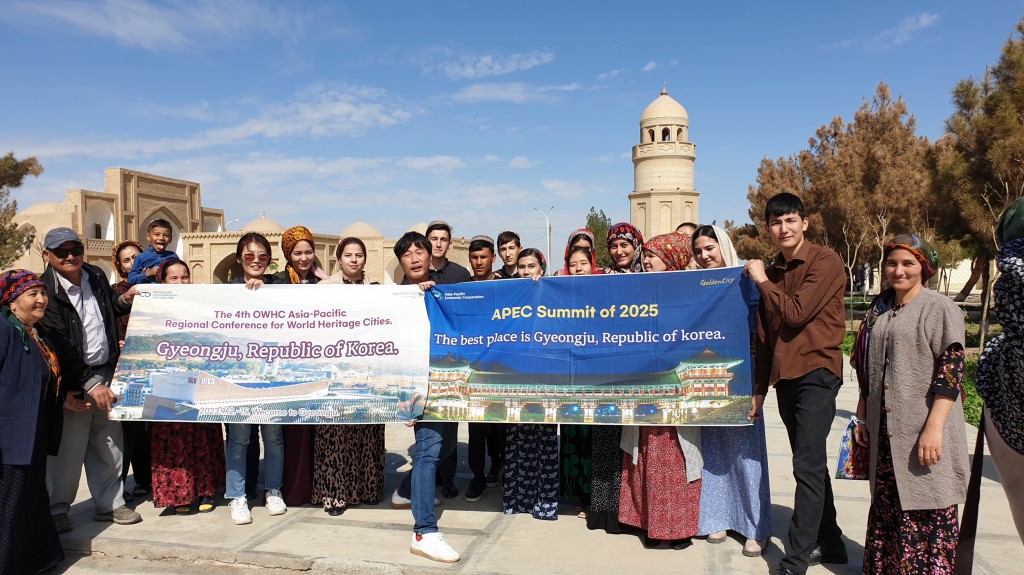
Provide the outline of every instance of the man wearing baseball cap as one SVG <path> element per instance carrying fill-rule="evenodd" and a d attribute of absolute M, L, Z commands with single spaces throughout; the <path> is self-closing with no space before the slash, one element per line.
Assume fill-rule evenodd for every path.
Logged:
<path fill-rule="evenodd" d="M 58 456 L 50 456 L 47 467 L 47 485 L 50 496 L 50 509 L 59 533 L 73 529 L 68 514 L 77 493 L 83 464 L 94 507 L 94 520 L 128 524 L 141 522 L 141 515 L 125 505 L 121 476 L 123 441 L 120 423 L 107 418 L 116 398 L 109 387 L 119 354 L 117 317 L 128 313 L 137 290 L 133 287 L 119 297 L 114 294 L 102 269 L 84 262 L 84 244 L 76 232 L 70 228 L 58 227 L 45 234 L 43 257 L 47 267 L 41 276 L 50 298 L 42 323 L 54 342 L 62 373 L 62 381 L 67 391 L 63 429 Z"/>

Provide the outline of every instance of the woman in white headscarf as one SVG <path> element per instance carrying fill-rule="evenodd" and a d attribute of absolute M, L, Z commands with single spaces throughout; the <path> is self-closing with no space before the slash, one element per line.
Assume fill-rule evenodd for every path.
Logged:
<path fill-rule="evenodd" d="M 702 478 L 699 533 L 707 536 L 708 543 L 722 543 L 728 538 L 728 531 L 732 531 L 746 538 L 742 553 L 749 557 L 757 557 L 762 554 L 770 532 L 770 499 L 766 440 L 763 417 L 752 420 L 752 425 L 743 427 L 702 427 L 701 446 L 704 463 Z M 740 262 L 728 234 L 718 226 L 702 225 L 695 230 L 692 237 L 694 258 L 700 268 L 705 269 L 740 266 Z M 756 329 L 756 313 L 759 297 L 758 290 L 752 286 L 747 287 L 750 328 L 753 333 Z"/>

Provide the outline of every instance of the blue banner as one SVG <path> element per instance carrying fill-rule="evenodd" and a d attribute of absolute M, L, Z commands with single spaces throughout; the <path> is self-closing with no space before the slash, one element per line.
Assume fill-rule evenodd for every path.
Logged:
<path fill-rule="evenodd" d="M 433 287 L 425 298 L 431 331 L 429 378 L 425 419 L 483 421 L 685 425 L 745 425 L 752 392 L 750 351 L 751 307 L 756 300 L 756 289 L 738 267 L 696 271 L 559 277 L 463 283 Z"/>

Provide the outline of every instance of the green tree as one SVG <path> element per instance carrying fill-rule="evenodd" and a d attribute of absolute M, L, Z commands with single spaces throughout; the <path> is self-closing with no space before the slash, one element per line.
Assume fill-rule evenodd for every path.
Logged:
<path fill-rule="evenodd" d="M 999 62 L 987 70 L 981 79 L 970 78 L 960 81 L 951 93 L 955 111 L 946 122 L 946 134 L 933 148 L 936 193 L 942 198 L 942 205 L 950 207 L 939 230 L 948 238 L 959 240 L 974 256 L 971 280 L 958 297 L 964 299 L 979 278 L 983 281 L 983 301 L 988 296 L 990 263 L 998 249 L 995 233 L 997 222 L 1007 206 L 1024 194 L 1024 18 L 1003 47 Z"/>
<path fill-rule="evenodd" d="M 21 230 L 13 220 L 17 212 L 17 201 L 11 197 L 11 190 L 20 187 L 27 176 L 39 176 L 43 171 L 43 167 L 35 157 L 29 157 L 22 160 L 17 160 L 12 151 L 0 158 L 0 268 L 7 268 L 27 251 L 33 240 L 32 234 Z"/>
<path fill-rule="evenodd" d="M 596 254 L 596 262 L 599 267 L 610 267 L 612 262 L 610 255 L 608 252 L 606 239 L 612 223 L 603 210 L 598 211 L 593 207 L 591 207 L 586 220 L 585 228 L 590 230 L 594 234 L 597 245 L 595 246 Z"/>

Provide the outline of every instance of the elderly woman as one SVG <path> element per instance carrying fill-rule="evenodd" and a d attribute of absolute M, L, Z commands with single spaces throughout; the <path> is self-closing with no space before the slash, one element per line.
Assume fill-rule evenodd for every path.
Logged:
<path fill-rule="evenodd" d="M 870 448 L 869 480 L 872 492 L 862 573 L 892 574 L 953 573 L 958 530 L 957 505 L 965 500 L 969 470 L 961 394 L 964 365 L 964 314 L 949 298 L 923 285 L 935 273 L 938 262 L 937 251 L 916 234 L 902 234 L 887 242 L 883 251 L 885 277 L 890 287 L 876 297 L 861 324 L 851 362 L 857 370 L 861 390 L 854 438 L 860 445 Z"/>
<path fill-rule="evenodd" d="M 609 533 L 618 533 L 622 532 L 618 517 L 622 469 L 622 460 L 620 447 L 622 427 L 609 425 L 593 426 L 591 443 L 592 451 L 590 505 L 586 513 L 587 525 L 591 530 L 602 529 Z M 637 228 L 628 223 L 622 222 L 614 225 L 609 229 L 606 240 L 607 247 L 612 260 L 612 267 L 601 271 L 605 273 L 635 273 L 643 271 L 642 256 L 643 236 Z"/>
<path fill-rule="evenodd" d="M 40 338 L 35 326 L 42 318 L 48 302 L 47 292 L 41 279 L 29 270 L 14 269 L 0 274 L 0 374 L 0 446 L 0 561 L 0 573 L 37 573 L 63 562 L 64 555 L 50 511 L 46 481 L 46 456 L 56 453 L 60 440 L 61 414 L 59 394 L 60 373 L 56 357 Z"/>
<path fill-rule="evenodd" d="M 385 426 L 381 424 L 353 424 L 349 425 L 321 425 L 315 427 L 314 440 L 314 464 L 312 486 L 312 499 L 314 503 L 321 504 L 325 512 L 332 516 L 342 515 L 349 505 L 364 503 L 376 504 L 383 496 L 385 444 Z M 338 283 L 354 285 L 378 284 L 367 280 L 365 275 L 366 249 L 364 242 L 358 238 L 348 237 L 341 240 L 335 252 L 340 270 L 322 283 Z"/>
<path fill-rule="evenodd" d="M 679 427 L 646 425 L 623 427 L 621 445 L 623 450 L 619 516 L 619 522 L 644 530 L 644 546 L 652 547 L 669 540 L 677 548 L 688 546 L 690 540 L 698 531 L 701 485 L 700 429 L 693 427 Z M 642 246 L 643 269 L 648 272 L 679 271 L 684 270 L 692 258 L 689 236 L 673 232 L 652 238 Z"/>
<path fill-rule="evenodd" d="M 282 489 L 283 499 L 288 506 L 302 506 L 312 501 L 314 434 L 312 425 L 287 425 L 284 430 L 284 480 Z M 304 226 L 294 226 L 284 232 L 281 242 L 282 252 L 287 263 L 284 270 L 274 275 L 282 284 L 315 284 L 326 279 L 326 275 L 316 262 L 314 237 L 311 231 Z"/>
<path fill-rule="evenodd" d="M 125 487 L 124 496 L 126 501 L 132 500 L 134 496 L 143 495 L 151 489 L 150 469 L 151 465 L 150 434 L 150 423 L 137 421 L 121 421 L 124 443 L 123 462 L 121 476 L 122 483 Z M 115 295 L 124 294 L 130 287 L 127 278 L 136 257 L 144 251 L 140 243 L 130 240 L 119 243 L 112 252 L 113 266 L 122 280 L 110 286 Z M 119 337 L 119 341 L 124 342 L 129 318 L 129 314 L 117 318 Z M 127 487 L 126 479 L 131 468 L 135 485 L 131 491 Z"/>
<path fill-rule="evenodd" d="M 151 428 L 152 452 L 153 503 L 156 508 L 174 508 L 175 513 L 182 515 L 190 514 L 194 502 L 198 513 L 208 513 L 215 508 L 214 496 L 217 490 L 223 487 L 226 474 L 223 435 L 220 424 L 155 422 Z M 163 284 L 190 284 L 190 271 L 187 263 L 177 258 L 166 259 L 159 267 L 156 276 L 157 282 Z"/>
<path fill-rule="evenodd" d="M 728 530 L 745 537 L 742 554 L 751 558 L 761 556 L 770 534 L 771 523 L 768 461 L 764 420 L 760 417 L 752 420 L 751 426 L 707 426 L 701 428 L 701 451 L 704 461 L 700 506 L 699 535 L 706 535 L 709 543 L 722 543 L 728 539 Z M 693 231 L 692 238 L 694 259 L 700 268 L 707 269 L 739 266 L 739 260 L 728 234 L 721 228 L 711 225 L 700 225 Z M 750 289 L 747 304 L 749 312 L 749 329 L 756 335 L 756 314 L 760 297 L 757 289 Z"/>

